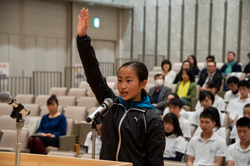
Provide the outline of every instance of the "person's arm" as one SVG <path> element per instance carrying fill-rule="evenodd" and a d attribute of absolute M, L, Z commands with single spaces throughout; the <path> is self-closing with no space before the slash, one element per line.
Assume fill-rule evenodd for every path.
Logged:
<path fill-rule="evenodd" d="M 62 117 L 59 122 L 59 126 L 58 131 L 53 132 L 52 134 L 56 136 L 54 137 L 57 139 L 59 139 L 60 136 L 65 135 L 66 135 L 67 126 L 67 122 L 65 116 L 62 116 Z"/>
<path fill-rule="evenodd" d="M 190 90 L 188 92 L 187 96 L 181 98 L 191 101 L 191 99 L 196 97 L 196 93 L 197 89 L 196 84 L 192 82 L 191 84 L 190 82 Z"/>
<path fill-rule="evenodd" d="M 171 70 L 169 74 L 171 75 L 168 77 L 168 80 L 164 80 L 168 83 L 166 84 L 173 84 L 175 80 L 176 76 L 176 72 L 172 70 Z"/>
<path fill-rule="evenodd" d="M 224 157 L 218 156 L 215 157 L 215 161 L 213 165 L 214 166 L 221 166 L 223 161 Z"/>
<path fill-rule="evenodd" d="M 176 86 L 175 91 L 176 95 L 177 94 L 180 83 L 179 82 Z"/>
<path fill-rule="evenodd" d="M 227 161 L 227 166 L 234 166 L 234 161 L 230 160 L 231 161 Z"/>
<path fill-rule="evenodd" d="M 146 162 L 148 166 L 162 166 L 164 165 L 163 160 L 163 155 L 165 147 L 166 146 L 162 146 L 165 145 L 165 135 L 164 126 L 162 121 L 158 116 L 157 118 L 154 114 L 152 119 L 148 120 L 146 120 L 147 125 L 147 129 L 146 133 L 145 138 L 146 143 L 145 144 L 147 153 L 146 160 L 147 160 Z M 146 119 L 151 118 L 152 115 L 148 115 L 148 117 L 146 113 Z"/>
<path fill-rule="evenodd" d="M 194 157 L 189 155 L 188 158 L 188 163 L 187 161 L 188 166 L 193 166 L 193 165 L 195 158 Z"/>
<path fill-rule="evenodd" d="M 237 63 L 235 70 L 236 71 L 231 71 L 234 72 L 242 72 L 242 68 L 240 64 Z"/>
<path fill-rule="evenodd" d="M 43 116 L 40 123 L 39 128 L 38 128 L 36 133 L 44 133 L 44 124 L 46 123 L 45 120 L 45 116 Z"/>
<path fill-rule="evenodd" d="M 108 97 L 114 99 L 115 95 L 113 91 L 107 85 L 105 77 L 102 76 L 99 66 L 99 64 L 96 58 L 94 49 L 91 45 L 91 41 L 90 37 L 86 34 L 88 27 L 88 9 L 86 10 L 83 8 L 80 13 L 78 17 L 77 36 L 78 34 L 77 41 L 77 45 L 80 57 L 80 58 L 82 62 L 87 80 L 99 103 L 100 105 L 104 100 L 104 99 Z"/>

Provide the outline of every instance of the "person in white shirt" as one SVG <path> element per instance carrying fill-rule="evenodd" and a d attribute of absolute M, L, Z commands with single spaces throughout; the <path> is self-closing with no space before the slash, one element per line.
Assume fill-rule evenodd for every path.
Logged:
<path fill-rule="evenodd" d="M 213 107 L 215 107 L 220 111 L 225 111 L 225 103 L 223 99 L 218 95 L 217 95 L 216 91 L 217 92 L 216 84 L 212 81 L 211 81 L 207 82 L 207 83 L 206 87 L 207 91 L 213 92 L 212 93 L 214 96 L 214 100 Z M 201 107 L 201 105 L 199 101 L 198 101 L 195 108 L 196 110 Z"/>
<path fill-rule="evenodd" d="M 186 141 L 183 137 L 183 135 L 179 125 L 179 122 L 177 116 L 173 113 L 169 113 L 165 115 L 163 119 L 164 123 L 165 131 L 165 148 L 163 156 L 164 160 L 181 161 L 184 154 L 185 154 L 186 148 Z"/>
<path fill-rule="evenodd" d="M 236 142 L 237 144 L 240 140 L 239 137 L 237 133 L 237 129 L 236 125 L 235 125 L 232 130 L 230 135 L 230 139 L 233 140 L 230 142 L 234 143 Z M 242 116 L 250 119 L 250 103 L 249 103 L 245 105 L 243 109 L 243 115 L 239 115 L 238 118 L 239 120 Z"/>
<path fill-rule="evenodd" d="M 227 166 L 249 166 L 250 164 L 250 119 L 245 117 L 243 117 L 238 120 L 236 124 L 239 138 L 240 138 L 240 141 L 233 144 L 229 146 L 226 159 L 227 163 Z"/>
<path fill-rule="evenodd" d="M 102 137 L 101 139 L 102 131 L 102 124 L 97 124 L 96 127 L 97 133 L 95 143 L 95 154 L 100 154 L 102 143 Z M 92 131 L 88 133 L 85 141 L 84 146 L 87 147 L 87 153 L 92 153 Z"/>
<path fill-rule="evenodd" d="M 167 98 L 167 103 L 173 98 L 179 98 L 179 96 L 175 93 L 170 93 Z M 187 120 L 188 120 L 188 115 L 186 111 L 182 108 L 179 114 L 184 118 Z M 169 107 L 167 107 L 164 109 L 163 116 L 164 117 L 168 112 L 169 114 Z"/>
<path fill-rule="evenodd" d="M 177 98 L 174 98 L 172 99 L 168 102 L 169 110 L 170 113 L 174 113 L 178 118 L 181 130 L 182 130 L 183 136 L 186 140 L 191 137 L 190 123 L 188 122 L 189 121 L 180 116 L 180 114 L 179 114 L 182 108 L 183 104 L 181 100 Z"/>
<path fill-rule="evenodd" d="M 250 103 L 250 98 L 248 93 L 249 87 L 250 86 L 248 82 L 249 81 L 244 80 L 240 80 L 238 84 L 238 88 L 240 93 L 240 97 L 239 98 L 230 100 L 229 104 L 228 105 L 226 110 L 229 114 L 229 121 L 231 125 L 233 123 L 235 118 L 237 115 L 241 115 L 243 112 L 243 107 L 248 103 Z"/>
<path fill-rule="evenodd" d="M 225 93 L 224 98 L 225 103 L 227 104 L 229 103 L 231 99 L 235 99 L 240 97 L 240 92 L 239 94 L 238 88 L 239 78 L 235 76 L 231 76 L 233 77 L 229 77 L 227 80 L 227 85 L 230 90 Z"/>
<path fill-rule="evenodd" d="M 170 85 L 168 84 L 173 84 L 174 81 L 176 76 L 176 72 L 172 70 L 171 71 L 172 66 L 170 61 L 168 60 L 163 60 L 161 66 L 163 71 L 162 73 L 165 77 L 165 86 Z"/>
<path fill-rule="evenodd" d="M 214 114 L 216 124 L 214 128 L 213 129 L 214 132 L 218 134 L 221 138 L 226 141 L 226 130 L 225 130 L 226 128 L 221 126 L 219 111 L 218 112 L 217 108 L 213 107 L 209 107 L 205 110 L 208 110 Z M 202 131 L 201 127 L 198 127 L 195 132 L 193 136 L 197 136 L 201 134 L 202 132 Z"/>
<path fill-rule="evenodd" d="M 211 166 L 221 166 L 223 161 L 223 159 L 226 155 L 226 151 L 227 149 L 225 141 L 215 132 L 214 133 L 213 129 L 216 125 L 215 118 L 212 112 L 208 110 L 212 107 L 210 107 L 203 111 L 200 115 L 200 124 L 202 131 L 200 135 L 192 137 L 189 143 L 187 152 L 188 158 L 188 162 L 186 163 L 190 166 L 208 165 Z"/>

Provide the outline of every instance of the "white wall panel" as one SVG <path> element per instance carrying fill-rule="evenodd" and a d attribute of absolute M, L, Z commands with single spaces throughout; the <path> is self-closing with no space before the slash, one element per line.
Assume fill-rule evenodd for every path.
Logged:
<path fill-rule="evenodd" d="M 32 36 L 26 36 L 24 39 L 24 76 L 32 76 L 32 72 L 36 70 L 36 37 Z"/>
<path fill-rule="evenodd" d="M 46 45 L 47 51 L 46 49 L 47 53 L 46 51 L 47 59 L 46 58 L 47 65 L 47 71 L 57 71 L 57 59 L 58 61 L 57 56 L 57 40 L 54 38 L 47 38 Z"/>
<path fill-rule="evenodd" d="M 36 56 L 36 70 L 38 71 L 42 71 L 46 70 L 48 64 L 46 63 L 47 59 L 46 50 L 46 37 L 39 37 L 35 38 L 37 39 L 36 43 L 37 41 L 36 51 L 37 49 Z"/>
<path fill-rule="evenodd" d="M 6 62 L 10 61 L 8 59 L 8 50 L 9 44 L 8 35 L 6 34 L 0 34 L 0 62 Z"/>
<path fill-rule="evenodd" d="M 21 52 L 19 48 L 20 48 L 20 37 L 17 35 L 10 35 L 9 38 L 9 64 L 10 76 L 21 76 L 22 74 L 22 61 Z"/>

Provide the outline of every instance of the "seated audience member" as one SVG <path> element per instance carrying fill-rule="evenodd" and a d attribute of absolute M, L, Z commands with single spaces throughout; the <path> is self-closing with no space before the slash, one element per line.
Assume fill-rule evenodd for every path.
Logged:
<path fill-rule="evenodd" d="M 97 124 L 96 126 L 97 136 L 96 134 L 95 147 L 95 154 L 100 154 L 102 143 L 102 124 Z M 88 133 L 85 141 L 84 146 L 87 147 L 87 153 L 92 153 L 92 139 L 93 139 L 92 135 L 92 131 Z"/>
<path fill-rule="evenodd" d="M 212 93 L 214 96 L 214 100 L 213 107 L 217 108 L 220 111 L 225 111 L 225 103 L 223 99 L 215 92 L 217 92 L 217 88 L 214 82 L 213 81 L 209 81 L 208 83 L 207 81 L 207 85 L 206 87 L 207 91 L 213 92 Z M 198 101 L 196 106 L 195 109 L 197 109 L 201 107 L 200 102 Z"/>
<path fill-rule="evenodd" d="M 179 100 L 179 96 L 175 93 L 170 93 L 167 98 L 167 102 L 168 104 L 170 100 L 174 98 L 178 98 Z M 181 115 L 179 116 L 181 116 L 187 120 L 188 120 L 188 115 L 186 111 L 182 108 L 179 114 Z M 167 107 L 164 109 L 163 116 L 164 117 L 168 112 L 169 114 L 169 107 Z"/>
<path fill-rule="evenodd" d="M 179 121 L 181 130 L 182 130 L 183 136 L 186 140 L 191 137 L 190 123 L 188 122 L 189 121 L 180 116 L 180 114 L 179 114 L 181 110 L 183 105 L 180 99 L 176 98 L 174 98 L 170 100 L 168 104 L 169 108 L 169 112 L 172 113 L 174 113 L 177 117 Z"/>
<path fill-rule="evenodd" d="M 189 61 L 188 60 L 184 60 L 186 61 L 183 61 L 181 69 L 178 74 L 177 74 L 175 79 L 173 83 L 176 84 L 181 80 L 182 75 L 182 71 L 185 69 L 190 69 L 191 65 Z"/>
<path fill-rule="evenodd" d="M 216 71 L 216 62 L 214 61 L 210 61 L 208 62 L 207 63 L 207 71 L 208 71 L 207 73 L 203 73 L 201 74 L 197 83 L 199 86 L 200 84 L 200 90 L 203 91 L 201 90 L 206 90 L 206 86 L 207 82 L 212 81 L 216 84 L 216 89 L 219 90 L 221 86 L 222 82 L 222 75 L 218 74 Z"/>
<path fill-rule="evenodd" d="M 214 94 L 213 96 L 212 92 L 208 91 L 201 91 L 199 96 L 199 100 L 200 102 L 202 107 L 198 108 L 195 112 L 193 116 L 192 124 L 195 126 L 199 127 L 200 123 L 200 118 L 199 118 L 201 113 L 207 108 L 212 106 L 214 102 Z M 219 110 L 218 112 L 220 116 L 220 120 L 222 116 L 221 117 L 221 113 Z"/>
<path fill-rule="evenodd" d="M 240 141 L 233 144 L 229 146 L 226 158 L 227 164 L 227 166 L 246 166 L 250 165 L 250 119 L 245 117 L 243 117 L 238 120 L 236 124 L 237 128 L 238 134 Z"/>
<path fill-rule="evenodd" d="M 155 86 L 151 88 L 150 87 L 149 94 L 152 99 L 154 107 L 156 108 L 156 113 L 160 115 L 162 115 L 165 107 L 167 106 L 167 101 L 166 103 L 167 97 L 172 91 L 172 89 L 165 86 L 164 85 L 164 76 L 161 74 L 156 74 L 154 78 L 155 82 Z"/>
<path fill-rule="evenodd" d="M 183 137 L 183 134 L 181 130 L 177 116 L 173 113 L 169 113 L 165 115 L 163 119 L 165 130 L 165 148 L 163 156 L 164 160 L 181 161 L 186 149 L 186 141 Z"/>
<path fill-rule="evenodd" d="M 224 99 L 225 103 L 229 104 L 227 103 L 229 103 L 231 99 L 235 99 L 240 97 L 240 92 L 239 94 L 238 88 L 239 78 L 234 76 L 233 76 L 227 79 L 227 85 L 230 90 L 225 93 Z"/>
<path fill-rule="evenodd" d="M 213 55 L 209 55 L 206 57 L 206 64 L 210 61 L 215 61 L 215 59 Z M 204 68 L 204 69 L 203 68 L 200 74 L 207 73 L 207 67 Z M 218 73 L 218 74 L 222 75 L 222 73 L 221 70 L 216 67 L 216 73 Z M 207 65 L 206 65 L 207 66 Z"/>
<path fill-rule="evenodd" d="M 64 115 L 57 111 L 58 105 L 58 101 L 55 95 L 52 95 L 47 101 L 47 105 L 49 112 L 49 113 L 43 116 L 40 123 L 39 127 L 35 135 L 29 137 L 28 145 L 28 149 L 30 149 L 30 153 L 42 154 L 46 154 L 45 148 L 49 146 L 58 147 L 59 147 L 59 137 L 63 135 L 66 135 L 67 123 L 66 119 Z"/>
<path fill-rule="evenodd" d="M 246 77 L 250 77 L 250 62 L 245 66 L 244 71 L 245 75 L 246 73 Z M 250 51 L 247 55 L 250 61 Z"/>
<path fill-rule="evenodd" d="M 168 60 L 163 60 L 161 65 L 163 72 L 164 77 L 165 75 L 165 85 L 172 84 L 173 84 L 174 81 L 176 76 L 176 72 L 172 70 L 171 71 L 172 67 L 171 62 Z"/>
<path fill-rule="evenodd" d="M 200 71 L 197 66 L 197 62 L 195 56 L 193 55 L 189 55 L 188 58 L 189 63 L 190 61 L 191 67 L 190 68 L 193 73 L 196 77 L 197 74 L 198 76 Z"/>
<path fill-rule="evenodd" d="M 239 98 L 230 100 L 229 104 L 228 105 L 226 110 L 229 114 L 229 120 L 231 124 L 233 123 L 236 116 L 242 114 L 243 108 L 247 103 L 250 103 L 250 98 L 248 93 L 250 84 L 249 86 L 249 84 L 248 81 L 244 80 L 240 80 L 238 84 L 238 88 L 240 95 L 240 97 Z"/>
<path fill-rule="evenodd" d="M 175 92 L 180 98 L 184 105 L 186 105 L 190 106 L 191 100 L 191 99 L 196 97 L 196 92 L 197 88 L 195 83 L 195 79 L 193 74 L 191 70 L 187 69 L 184 69 L 182 72 L 182 76 L 180 82 L 177 84 Z"/>
<path fill-rule="evenodd" d="M 200 115 L 200 126 L 202 131 L 199 135 L 192 137 L 188 145 L 187 152 L 188 158 L 188 162 L 186 163 L 190 166 L 199 166 L 203 165 L 210 166 L 221 166 L 223 161 L 223 159 L 226 155 L 226 153 L 227 149 L 225 140 L 223 139 L 215 132 L 213 130 L 216 125 L 216 123 L 214 115 L 211 111 L 203 111 Z M 206 110 L 209 109 L 208 107 Z"/>
<path fill-rule="evenodd" d="M 235 53 L 230 51 L 230 52 L 227 53 L 227 60 L 228 62 L 222 66 L 224 67 L 221 68 L 222 74 L 223 72 L 226 77 L 228 73 L 237 72 L 242 72 L 242 70 L 241 65 L 238 64 L 236 60 L 236 56 Z"/>
<path fill-rule="evenodd" d="M 226 134 L 225 127 L 222 127 L 221 124 L 220 116 L 218 111 L 217 108 L 213 107 L 209 107 L 207 108 L 203 111 L 208 111 L 212 112 L 215 119 L 216 124 L 214 128 L 213 129 L 214 132 L 218 134 L 221 138 L 226 141 Z M 199 136 L 202 132 L 202 131 L 201 127 L 198 127 L 195 132 L 194 135 L 195 136 Z"/>
<path fill-rule="evenodd" d="M 234 143 L 236 142 L 237 144 L 240 140 L 238 136 L 237 131 L 237 129 L 235 125 L 232 130 L 230 135 L 230 139 L 233 140 L 230 142 Z M 249 103 L 245 105 L 243 109 L 243 116 L 243 117 L 248 118 L 250 119 L 250 103 Z M 238 119 L 240 119 L 242 116 L 242 115 L 238 115 Z"/>

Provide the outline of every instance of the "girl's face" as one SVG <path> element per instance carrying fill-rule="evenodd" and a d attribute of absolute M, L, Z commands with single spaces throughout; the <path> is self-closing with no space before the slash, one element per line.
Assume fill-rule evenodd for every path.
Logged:
<path fill-rule="evenodd" d="M 187 73 L 185 72 L 187 71 L 183 71 L 182 74 L 182 78 L 184 82 L 189 81 L 189 77 Z"/>
<path fill-rule="evenodd" d="M 138 77 L 134 69 L 130 66 L 125 66 L 127 67 L 122 67 L 118 72 L 117 79 L 118 77 L 117 87 L 122 99 L 124 100 L 139 101 L 141 100 L 141 90 L 146 86 L 147 82 L 147 80 L 145 80 L 142 82 L 140 82 Z"/>
<path fill-rule="evenodd" d="M 96 124 L 96 129 L 99 130 L 97 131 L 102 130 L 102 123 L 100 124 Z"/>
<path fill-rule="evenodd" d="M 57 106 L 56 102 L 52 102 L 49 106 L 48 104 L 47 107 L 50 113 L 54 113 L 57 112 L 58 104 Z"/>
<path fill-rule="evenodd" d="M 174 125 L 173 127 L 172 123 L 168 122 L 164 122 L 164 124 L 165 132 L 170 133 L 174 131 Z"/>
<path fill-rule="evenodd" d="M 204 110 L 209 107 L 212 106 L 212 100 L 206 96 L 206 98 L 204 100 L 200 101 L 202 107 L 203 105 L 204 109 Z"/>
<path fill-rule="evenodd" d="M 189 62 L 185 62 L 182 67 L 182 69 L 190 69 L 190 63 Z"/>
<path fill-rule="evenodd" d="M 188 60 L 191 64 L 194 64 L 194 60 L 192 56 L 190 56 L 189 55 Z"/>
<path fill-rule="evenodd" d="M 170 67 L 170 65 L 168 64 L 164 64 L 163 67 L 164 71 L 169 71 Z"/>

